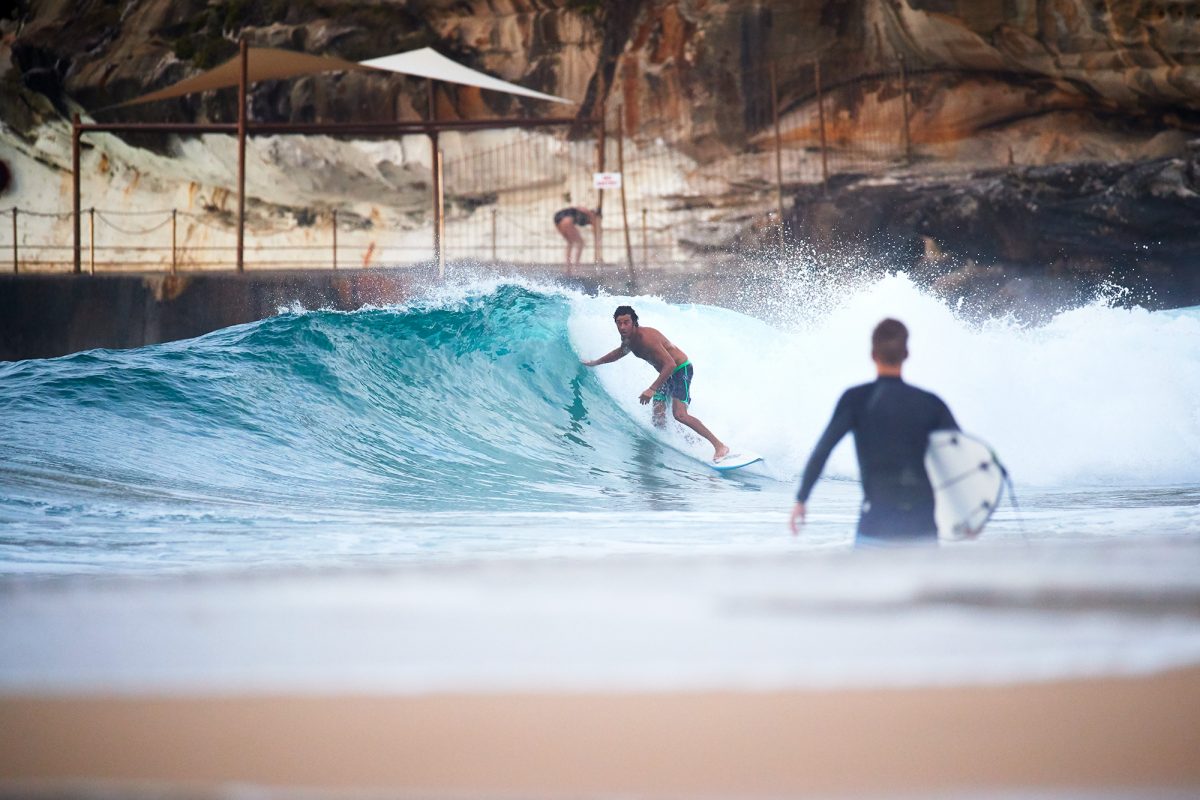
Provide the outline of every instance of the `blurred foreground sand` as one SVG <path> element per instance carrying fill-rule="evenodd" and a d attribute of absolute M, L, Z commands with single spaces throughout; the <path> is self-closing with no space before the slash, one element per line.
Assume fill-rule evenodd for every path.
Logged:
<path fill-rule="evenodd" d="M 754 692 L 260 696 L 152 696 L 6 697 L 0 700 L 0 795 L 11 796 L 244 797 L 249 786 L 254 796 L 572 796 L 607 794 L 650 796 L 957 795 L 1003 790 L 1106 791 L 1200 791 L 1200 667 L 1151 675 L 989 686 Z"/>

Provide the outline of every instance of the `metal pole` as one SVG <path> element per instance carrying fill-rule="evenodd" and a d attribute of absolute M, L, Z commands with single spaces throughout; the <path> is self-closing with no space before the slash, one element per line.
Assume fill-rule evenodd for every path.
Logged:
<path fill-rule="evenodd" d="M 172 226 L 171 230 L 172 234 L 171 269 L 171 274 L 174 275 L 177 273 L 177 211 L 173 208 L 171 213 L 172 219 Z"/>
<path fill-rule="evenodd" d="M 91 276 L 95 274 L 95 209 L 93 207 L 89 209 L 89 252 L 90 272 Z"/>
<path fill-rule="evenodd" d="M 80 153 L 81 149 L 80 144 L 81 132 L 79 115 L 75 113 L 73 117 L 72 138 L 73 179 L 73 274 L 81 274 L 81 198 Z"/>
<path fill-rule="evenodd" d="M 440 153 L 437 129 L 432 129 L 429 134 L 431 145 L 431 163 L 433 218 L 433 257 L 438 266 L 439 279 L 443 277 L 444 264 L 441 235 L 442 226 L 441 219 L 442 210 L 441 175 L 441 166 Z M 436 122 L 435 86 L 433 80 L 427 80 L 429 117 L 430 122 Z"/>
<path fill-rule="evenodd" d="M 548 118 L 499 118 L 472 120 L 411 121 L 344 123 L 302 123 L 247 121 L 247 135 L 296 135 L 311 134 L 365 137 L 428 134 L 431 130 L 468 132 L 481 130 L 571 127 L 579 123 L 573 118 L 552 117 Z M 86 123 L 81 125 L 82 133 L 135 131 L 142 132 L 198 134 L 203 133 L 226 133 L 236 136 L 237 128 L 236 122 L 224 123 Z"/>
<path fill-rule="evenodd" d="M 770 66 L 770 85 L 775 147 L 776 186 L 779 239 L 781 254 L 784 247 L 784 227 L 782 181 L 781 146 L 781 139 L 778 103 L 776 63 L 772 62 Z"/>
<path fill-rule="evenodd" d="M 337 271 L 338 259 L 338 248 L 337 235 L 338 231 L 337 222 L 337 210 L 333 208 L 332 213 L 332 268 Z"/>
<path fill-rule="evenodd" d="M 491 211 L 491 259 L 493 263 L 497 263 L 497 210 L 493 208 Z"/>
<path fill-rule="evenodd" d="M 618 130 L 619 134 L 617 142 L 618 170 L 622 177 L 620 191 L 624 239 L 629 273 L 629 282 L 632 289 L 635 279 L 631 240 L 627 215 L 626 188 L 623 154 L 624 128 L 624 119 L 623 106 L 618 106 Z"/>
<path fill-rule="evenodd" d="M 826 131 L 821 77 L 820 59 L 814 61 L 815 69 L 815 86 L 817 95 L 821 154 L 823 192 L 828 193 L 828 172 Z"/>
<path fill-rule="evenodd" d="M 238 93 L 238 214 L 236 268 L 238 272 L 244 271 L 245 188 L 246 113 L 248 74 L 248 42 L 243 38 L 240 43 L 240 67 Z"/>
<path fill-rule="evenodd" d="M 442 258 L 441 242 L 439 234 L 441 222 L 440 217 L 441 208 L 440 197 L 440 186 L 441 180 L 438 141 L 437 133 L 430 133 L 431 150 L 432 204 L 433 238 L 433 260 L 439 264 L 439 277 Z"/>
<path fill-rule="evenodd" d="M 642 234 L 643 268 L 648 262 L 648 211 L 644 207 L 642 210 Z"/>
<path fill-rule="evenodd" d="M 905 65 L 903 57 L 900 57 L 899 62 L 902 88 L 901 93 L 903 120 L 902 132 L 905 163 L 911 162 L 911 145 L 909 123 L 908 90 L 907 77 Z"/>
<path fill-rule="evenodd" d="M 443 154 L 440 149 L 436 151 L 437 174 L 438 178 L 436 187 L 437 219 L 437 229 L 435 235 L 437 243 L 438 265 L 438 280 L 445 280 L 445 253 L 444 240 L 445 226 L 444 201 Z"/>
<path fill-rule="evenodd" d="M 603 263 L 603 245 L 602 224 L 604 193 L 604 189 L 596 189 L 597 197 L 596 208 L 599 213 L 598 218 L 594 221 L 595 231 L 594 264 L 599 265 Z M 604 172 L 606 160 L 606 121 L 603 116 L 598 121 L 599 128 L 597 142 L 597 172 Z"/>
<path fill-rule="evenodd" d="M 18 214 L 18 210 L 15 206 L 12 210 L 13 258 L 13 271 L 16 275 L 19 271 L 18 231 L 18 224 L 17 220 Z"/>

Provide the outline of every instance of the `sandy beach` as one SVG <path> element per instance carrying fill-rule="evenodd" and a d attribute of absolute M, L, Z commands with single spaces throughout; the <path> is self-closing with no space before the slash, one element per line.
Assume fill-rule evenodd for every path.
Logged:
<path fill-rule="evenodd" d="M 162 696 L 7 697 L 0 701 L 0 774 L 6 794 L 65 787 L 155 787 L 160 794 L 181 786 L 221 796 L 222 786 L 291 787 L 338 793 L 386 791 L 398 795 L 571 796 L 614 793 L 647 796 L 893 795 L 1011 790 L 1200 790 L 1200 667 L 1142 677 L 1093 679 L 997 686 L 746 693 L 437 694 L 410 696 Z"/>

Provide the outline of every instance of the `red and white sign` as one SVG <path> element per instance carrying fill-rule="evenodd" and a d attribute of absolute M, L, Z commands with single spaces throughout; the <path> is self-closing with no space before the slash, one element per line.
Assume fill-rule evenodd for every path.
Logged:
<path fill-rule="evenodd" d="M 594 189 L 617 189 L 621 188 L 622 182 L 622 173 L 618 172 L 597 172 L 593 174 Z"/>

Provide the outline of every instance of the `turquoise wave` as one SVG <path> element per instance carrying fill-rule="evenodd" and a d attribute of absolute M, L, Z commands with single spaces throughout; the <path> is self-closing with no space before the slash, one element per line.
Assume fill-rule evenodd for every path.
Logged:
<path fill-rule="evenodd" d="M 97 350 L 52 360 L 21 362 L 0 367 L 0 447 L 5 453 L 0 478 L 5 487 L 0 514 L 20 516 L 20 508 L 55 509 L 66 517 L 95 510 L 97 498 L 118 518 L 122 502 L 210 503 L 299 509 L 498 510 L 607 509 L 643 501 L 648 471 L 675 470 L 683 484 L 705 477 L 679 455 L 661 447 L 618 408 L 574 352 L 568 337 L 569 298 L 513 285 L 504 285 L 454 301 L 396 308 L 290 313 L 186 341 L 123 351 Z"/>

